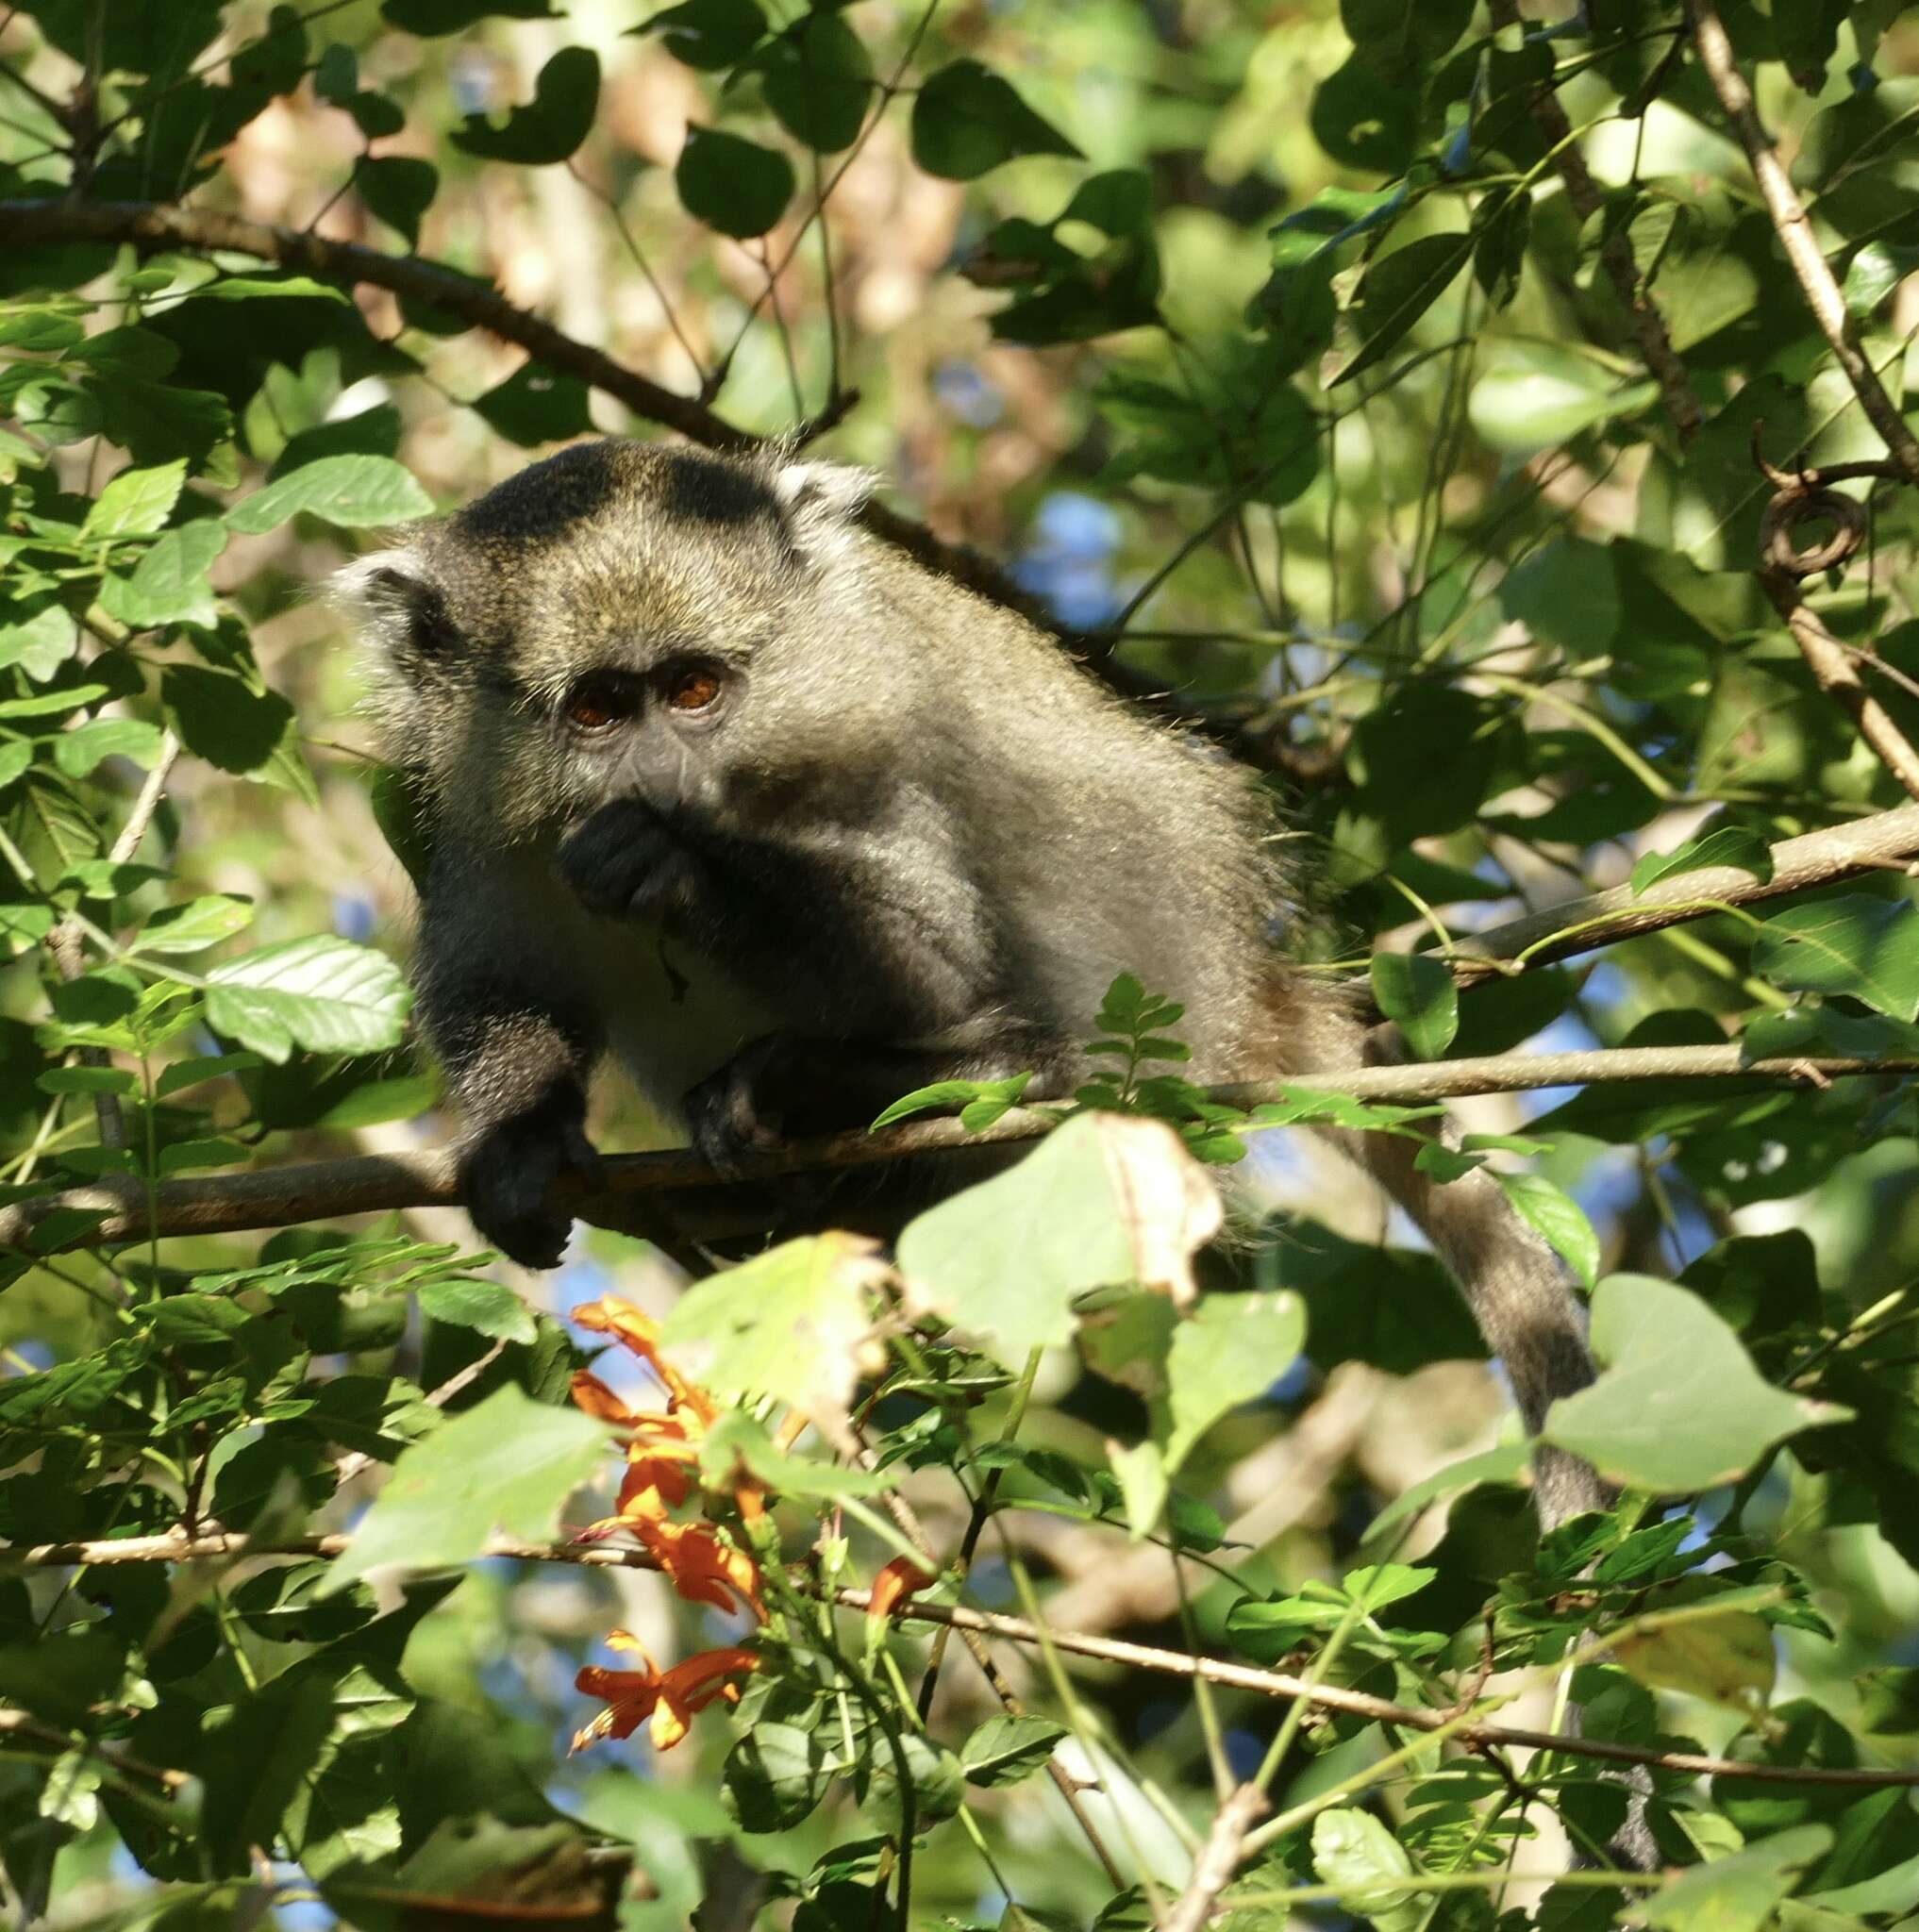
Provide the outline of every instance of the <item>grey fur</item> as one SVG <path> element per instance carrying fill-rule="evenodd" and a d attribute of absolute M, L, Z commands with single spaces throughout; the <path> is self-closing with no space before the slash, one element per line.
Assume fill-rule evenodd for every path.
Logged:
<path fill-rule="evenodd" d="M 736 460 L 611 441 L 567 449 L 346 575 L 376 646 L 387 754 L 416 774 L 435 828 L 420 948 L 423 1014 L 469 1123 L 465 1197 L 483 1233 L 525 1260 L 550 1265 L 566 1231 L 544 1199 L 552 1177 L 593 1159 L 582 1131 L 585 1081 L 598 1054 L 613 1047 L 651 1098 L 722 1162 L 785 1128 L 859 1124 L 888 1098 L 932 1078 L 1037 1071 L 1044 1091 L 1071 1091 L 1099 997 L 1122 970 L 1185 1002 L 1194 1080 L 1270 1078 L 1358 1063 L 1366 1029 L 1343 997 L 1304 980 L 1267 937 L 1282 894 L 1260 798 L 1248 775 L 1115 699 L 1026 621 L 922 570 L 850 521 L 866 485 L 856 473 L 770 457 Z M 1511 1374 L 1527 1426 L 1591 1374 L 1581 1308 L 1550 1254 L 1479 1175 L 1435 1187 L 1399 1139 L 1343 1140 L 1428 1232 Z M 582 746 L 561 714 L 581 675 L 600 670 L 644 681 L 678 660 L 714 664 L 731 679 L 717 723 L 678 720 L 656 697 L 606 745 Z M 1608 1500 L 1589 1467 L 1550 1450 L 1538 1462 L 1540 1515 L 1549 1524 Z M 822 1097 L 843 1102 L 843 1121 L 815 1118 Z"/>

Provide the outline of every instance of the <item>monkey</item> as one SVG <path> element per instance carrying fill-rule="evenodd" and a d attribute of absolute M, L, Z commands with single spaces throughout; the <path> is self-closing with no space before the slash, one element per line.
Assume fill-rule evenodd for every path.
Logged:
<path fill-rule="evenodd" d="M 557 1265 L 571 1222 L 550 1198 L 561 1175 L 592 1176 L 597 1158 L 585 1131 L 588 1079 L 603 1054 L 623 1059 L 644 1095 L 723 1171 L 789 1138 L 865 1124 L 896 1097 L 935 1081 L 1031 1074 L 1028 1098 L 1070 1096 L 1088 1072 L 1084 1034 L 1108 985 L 1123 970 L 1185 1002 L 1190 1078 L 1207 1084 L 1306 1076 L 1374 1058 L 1359 1005 L 1304 974 L 1272 936 L 1288 887 L 1273 856 L 1269 805 L 1250 774 L 1112 692 L 1034 623 L 937 575 L 861 529 L 868 474 L 769 449 L 741 458 L 608 439 L 572 445 L 347 569 L 342 585 L 373 645 L 375 714 L 390 760 L 410 775 L 431 830 L 415 972 L 422 1020 L 467 1124 L 459 1160 L 462 1202 L 486 1241 L 531 1268 Z M 1436 1183 L 1406 1137 L 1330 1133 L 1425 1231 L 1460 1287 L 1535 1438 L 1551 1403 L 1593 1379 L 1582 1307 L 1556 1259 L 1483 1173 Z M 1546 1528 L 1611 1500 L 1585 1461 L 1539 1443 L 1535 1505 Z"/>

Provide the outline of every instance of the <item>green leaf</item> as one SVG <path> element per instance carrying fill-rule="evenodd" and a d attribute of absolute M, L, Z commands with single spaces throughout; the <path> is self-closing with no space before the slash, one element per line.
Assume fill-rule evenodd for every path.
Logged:
<path fill-rule="evenodd" d="M 1061 1739 L 1067 1734 L 1065 1727 L 1047 1720 L 1028 1716 L 1015 1717 L 1002 1715 L 989 1718 L 969 1736 L 959 1756 L 967 1782 L 988 1788 L 1015 1784 L 1042 1769 Z"/>
<path fill-rule="evenodd" d="M 1380 361 L 1433 306 L 1470 261 L 1473 243 L 1470 234 L 1456 233 L 1423 237 L 1375 261 L 1367 272 L 1348 309 L 1358 330 L 1360 346 L 1325 374 L 1328 385 L 1347 380 Z"/>
<path fill-rule="evenodd" d="M 1512 342 L 1498 344 L 1473 388 L 1467 405 L 1472 425 L 1493 449 L 1512 456 L 1527 456 L 1568 441 L 1581 431 L 1615 419 L 1634 416 L 1660 398 L 1657 385 L 1649 381 L 1627 383 L 1588 358 L 1551 345 Z"/>
<path fill-rule="evenodd" d="M 1342 25 L 1360 56 L 1396 84 L 1420 81 L 1451 51 L 1465 31 L 1473 13 L 1473 0 L 1341 0 Z"/>
<path fill-rule="evenodd" d="M 597 56 L 588 47 L 567 47 L 550 57 L 536 78 L 533 102 L 511 109 L 503 127 L 491 126 L 484 115 L 472 115 L 450 136 L 454 146 L 481 158 L 531 166 L 564 162 L 576 152 L 592 128 L 599 96 L 600 69 Z"/>
<path fill-rule="evenodd" d="M 469 1328 L 483 1335 L 520 1343 L 532 1343 L 538 1332 L 533 1315 L 520 1297 L 500 1283 L 470 1278 L 451 1278 L 426 1282 L 415 1291 L 420 1312 L 437 1321 Z"/>
<path fill-rule="evenodd" d="M 183 487 L 188 464 L 182 458 L 157 467 L 129 469 L 111 478 L 90 508 L 78 540 L 83 543 L 106 542 L 152 534 L 162 528 Z"/>
<path fill-rule="evenodd" d="M 184 954 L 198 951 L 232 937 L 251 924 L 255 912 L 252 902 L 236 895 L 217 894 L 203 896 L 186 904 L 165 907 L 152 913 L 130 942 L 129 951 L 138 954 Z"/>
<path fill-rule="evenodd" d="M 1166 1363 L 1169 1385 L 1170 1431 L 1164 1445 L 1168 1475 L 1176 1470 L 1206 1430 L 1227 1411 L 1264 1393 L 1295 1361 L 1305 1336 L 1305 1306 L 1297 1294 L 1281 1291 L 1263 1293 L 1214 1293 L 1204 1296 L 1189 1316 L 1174 1329 Z"/>
<path fill-rule="evenodd" d="M 1582 1284 L 1590 1289 L 1596 1278 L 1600 1257 L 1598 1238 L 1585 1211 L 1560 1188 L 1537 1174 L 1509 1174 L 1493 1171 L 1493 1176 L 1514 1208 L 1569 1265 Z"/>
<path fill-rule="evenodd" d="M 1116 1442 L 1109 1443 L 1109 1460 L 1119 1484 L 1124 1512 L 1130 1539 L 1136 1542 L 1149 1536 L 1157 1525 L 1169 1495 L 1170 1478 L 1164 1457 L 1156 1443 L 1148 1440 L 1127 1448 Z"/>
<path fill-rule="evenodd" d="M 1371 957 L 1370 971 L 1375 999 L 1382 1013 L 1396 1024 L 1416 1058 L 1429 1061 L 1443 1057 L 1459 1031 L 1459 999 L 1457 983 L 1443 960 L 1430 954 L 1377 952 Z"/>
<path fill-rule="evenodd" d="M 767 20 L 758 0 L 684 0 L 628 32 L 659 34 L 665 50 L 681 62 L 699 71 L 718 71 L 738 65 L 767 33 Z"/>
<path fill-rule="evenodd" d="M 1630 876 L 1630 891 L 1637 896 L 1660 879 L 1707 868 L 1731 866 L 1764 883 L 1773 877 L 1771 848 L 1758 832 L 1739 825 L 1721 825 L 1666 854 L 1646 854 L 1635 862 Z"/>
<path fill-rule="evenodd" d="M 721 1772 L 728 1807 L 744 1831 L 758 1833 L 784 1830 L 805 1819 L 818 1805 L 830 1779 L 825 1728 L 805 1728 L 781 1722 L 761 1720 L 733 1746 Z"/>
<path fill-rule="evenodd" d="M 276 692 L 257 691 L 236 673 L 191 664 L 168 664 L 162 673 L 161 694 L 173 723 L 186 749 L 225 772 L 264 776 L 275 758 L 290 750 L 298 731 L 292 706 Z"/>
<path fill-rule="evenodd" d="M 662 1326 L 662 1341 L 699 1381 L 717 1391 L 766 1395 L 805 1413 L 845 1407 L 857 1379 L 859 1348 L 873 1327 L 873 1295 L 889 1274 L 873 1242 L 855 1235 L 831 1232 L 796 1240 L 691 1287 L 676 1303 Z"/>
<path fill-rule="evenodd" d="M 1793 907 L 1767 919 L 1754 941 L 1753 968 L 1772 983 L 1786 990 L 1851 996 L 1907 1023 L 1919 1019 L 1919 907 L 1905 899 L 1882 899 L 1852 892 Z"/>
<path fill-rule="evenodd" d="M 1740 1476 L 1774 1443 L 1801 1430 L 1847 1419 L 1844 1408 L 1778 1391 L 1762 1380 L 1731 1328 L 1695 1293 L 1651 1277 L 1621 1274 L 1601 1282 L 1594 1299 L 1591 1342 L 1603 1372 L 1592 1386 L 1552 1405 L 1542 1432 L 1544 1439 L 1585 1457 L 1610 1479 L 1659 1493 L 1691 1493 Z"/>
<path fill-rule="evenodd" d="M 225 514 L 228 527 L 242 534 L 259 534 L 275 528 L 297 513 L 310 513 L 340 527 L 381 527 L 431 514 L 432 501 L 407 469 L 392 458 L 368 455 L 343 455 L 322 458 L 284 475 L 242 501 Z"/>
<path fill-rule="evenodd" d="M 494 1531 L 533 1541 L 552 1538 L 568 1497 L 601 1466 L 611 1439 L 608 1429 L 576 1410 L 534 1403 L 510 1382 L 402 1453 L 374 1505 L 327 1574 L 320 1594 L 329 1594 L 377 1569 L 401 1566 L 417 1569 L 467 1561 L 480 1554 Z"/>
<path fill-rule="evenodd" d="M 1369 1922 L 1379 1932 L 1417 1932 L 1427 1915 L 1427 1904 L 1411 1893 L 1409 1884 L 1414 1870 L 1410 1855 L 1382 1823 L 1368 1813 L 1344 1807 L 1323 1810 L 1312 1823 L 1311 1846 L 1314 1870 L 1324 1883 L 1338 1888 L 1340 1907 Z"/>
<path fill-rule="evenodd" d="M 428 161 L 412 157 L 390 156 L 377 158 L 361 157 L 355 169 L 354 188 L 369 210 L 402 235 L 409 248 L 417 248 L 420 221 L 439 190 L 439 171 Z"/>
<path fill-rule="evenodd" d="M 160 534 L 145 552 L 129 577 L 108 576 L 103 585 L 101 601 L 108 613 L 135 630 L 181 622 L 210 629 L 218 618 L 208 574 L 227 541 L 228 530 L 221 519 L 207 518 Z"/>
<path fill-rule="evenodd" d="M 88 776 L 106 758 L 126 757 L 147 771 L 159 761 L 164 741 L 159 728 L 142 721 L 124 719 L 96 719 L 73 726 L 55 740 L 55 758 L 61 771 L 75 778 Z"/>
<path fill-rule="evenodd" d="M 0 670 L 17 665 L 37 682 L 48 679 L 73 656 L 77 646 L 78 630 L 75 620 L 63 605 L 50 603 L 20 622 L 0 625 Z"/>
<path fill-rule="evenodd" d="M 793 194 L 795 180 L 792 165 L 783 155 L 729 133 L 689 123 L 685 143 L 675 171 L 678 195 L 687 211 L 722 234 L 743 240 L 763 234 L 779 220 Z"/>
<path fill-rule="evenodd" d="M 909 1224 L 898 1242 L 898 1262 L 911 1304 L 937 1311 L 968 1331 L 990 1339 L 1002 1359 L 1017 1366 L 1036 1347 L 1065 1342 L 1073 1331 L 1072 1301 L 1082 1292 L 1167 1272 L 1170 1252 L 1195 1246 L 1204 1216 L 1167 1226 L 1158 1217 L 1172 1205 L 1164 1189 L 1155 1186 L 1151 1201 L 1123 1161 L 1126 1128 L 1152 1128 L 1152 1145 L 1170 1142 L 1160 1179 L 1184 1185 L 1199 1173 L 1161 1124 L 1087 1113 L 1066 1123 L 1008 1172 L 950 1198 Z"/>
<path fill-rule="evenodd" d="M 991 1121 L 978 1118 L 992 1108 L 992 1119 L 1017 1104 L 1033 1076 L 1029 1072 L 996 1080 L 952 1080 L 937 1082 L 909 1092 L 887 1107 L 872 1123 L 868 1131 L 876 1131 L 913 1115 L 931 1110 L 960 1109 L 962 1122 L 970 1131 L 978 1131 L 978 1124 L 990 1124 Z"/>
<path fill-rule="evenodd" d="M 578 377 L 552 373 L 538 362 L 528 361 L 511 375 L 475 401 L 473 407 L 496 432 L 522 445 L 563 441 L 588 433 L 592 429 L 587 385 Z"/>
<path fill-rule="evenodd" d="M 916 164 L 930 175 L 970 181 L 1009 160 L 1026 155 L 1057 155 L 1078 159 L 1081 151 L 1028 108 L 1005 78 L 974 59 L 959 59 L 926 77 L 914 100 L 910 127 L 911 151 Z"/>
<path fill-rule="evenodd" d="M 1680 1873 L 1661 1890 L 1644 1899 L 1639 1907 L 1645 1924 L 1661 1932 L 1759 1932 L 1771 1922 L 1776 1907 L 1793 1892 L 1807 1869 L 1832 1846 L 1833 1832 L 1823 1824 L 1806 1824 L 1774 1834 L 1727 1856 Z"/>
<path fill-rule="evenodd" d="M 377 1052 L 397 1044 L 411 995 L 393 962 L 376 951 L 331 936 L 315 936 L 269 946 L 214 968 L 209 975 L 205 1014 L 211 1028 L 276 1064 L 286 1061 L 294 1045 L 318 1053 L 353 1054 Z"/>
<path fill-rule="evenodd" d="M 815 10 L 805 15 L 768 47 L 758 58 L 766 102 L 787 131 L 806 145 L 821 153 L 836 153 L 851 145 L 859 133 L 874 89 L 872 63 L 862 42 L 836 12 Z"/>
<path fill-rule="evenodd" d="M 293 1672 L 249 1693 L 209 1728 L 206 1761 L 209 1765 L 201 1824 L 217 1869 L 236 1874 L 247 1871 L 251 1847 L 275 1841 L 282 1815 L 317 1759 L 334 1723 L 332 1687 L 322 1676 Z"/>

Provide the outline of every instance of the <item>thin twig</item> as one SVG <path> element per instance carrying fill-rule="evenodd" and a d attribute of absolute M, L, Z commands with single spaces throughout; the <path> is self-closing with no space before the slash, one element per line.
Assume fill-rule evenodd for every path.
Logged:
<path fill-rule="evenodd" d="M 144 779 L 122 829 L 108 852 L 108 863 L 116 867 L 131 859 L 143 839 L 163 794 L 173 766 L 181 748 L 177 737 L 168 728 L 162 735 L 158 759 Z M 85 972 L 84 922 L 72 912 L 56 923 L 45 939 L 44 945 L 63 981 L 73 982 Z M 127 1130 L 118 1094 L 101 1091 L 92 1097 L 101 1145 L 113 1149 L 127 1146 Z M 111 1056 L 102 1047 L 82 1047 L 79 1058 L 87 1067 L 109 1068 Z"/>
<path fill-rule="evenodd" d="M 1614 230 L 1601 245 L 1601 262 L 1632 325 L 1644 361 L 1660 387 L 1667 409 L 1682 443 L 1690 441 L 1703 425 L 1703 413 L 1660 313 L 1642 289 L 1630 243 L 1623 230 Z M 1604 195 L 1588 168 L 1564 109 L 1549 81 L 1532 92 L 1531 114 L 1564 186 L 1569 206 L 1583 224 L 1604 207 Z M 1525 26 L 1515 0 L 1490 0 L 1490 18 L 1497 30 Z"/>
<path fill-rule="evenodd" d="M 1160 1922 L 1160 1932 L 1204 1932 L 1218 1908 L 1219 1897 L 1237 1871 L 1246 1832 L 1270 1809 L 1265 1795 L 1257 1784 L 1247 1783 L 1236 1789 L 1221 1807 L 1182 1894 Z"/>

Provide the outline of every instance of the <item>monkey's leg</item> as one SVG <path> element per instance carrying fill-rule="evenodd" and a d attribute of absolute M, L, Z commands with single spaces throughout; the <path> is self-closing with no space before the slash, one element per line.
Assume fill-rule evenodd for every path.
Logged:
<path fill-rule="evenodd" d="M 422 1017 L 467 1124 L 460 1143 L 459 1174 L 463 1205 L 483 1238 L 525 1266 L 556 1267 L 570 1230 L 571 1218 L 547 1203 L 551 1188 L 562 1173 L 595 1173 L 598 1158 L 585 1134 L 586 1080 L 598 1051 L 600 1027 L 592 1003 L 552 944 L 550 929 L 505 866 L 471 858 L 450 841 L 439 841 L 424 903 L 418 970 Z"/>

